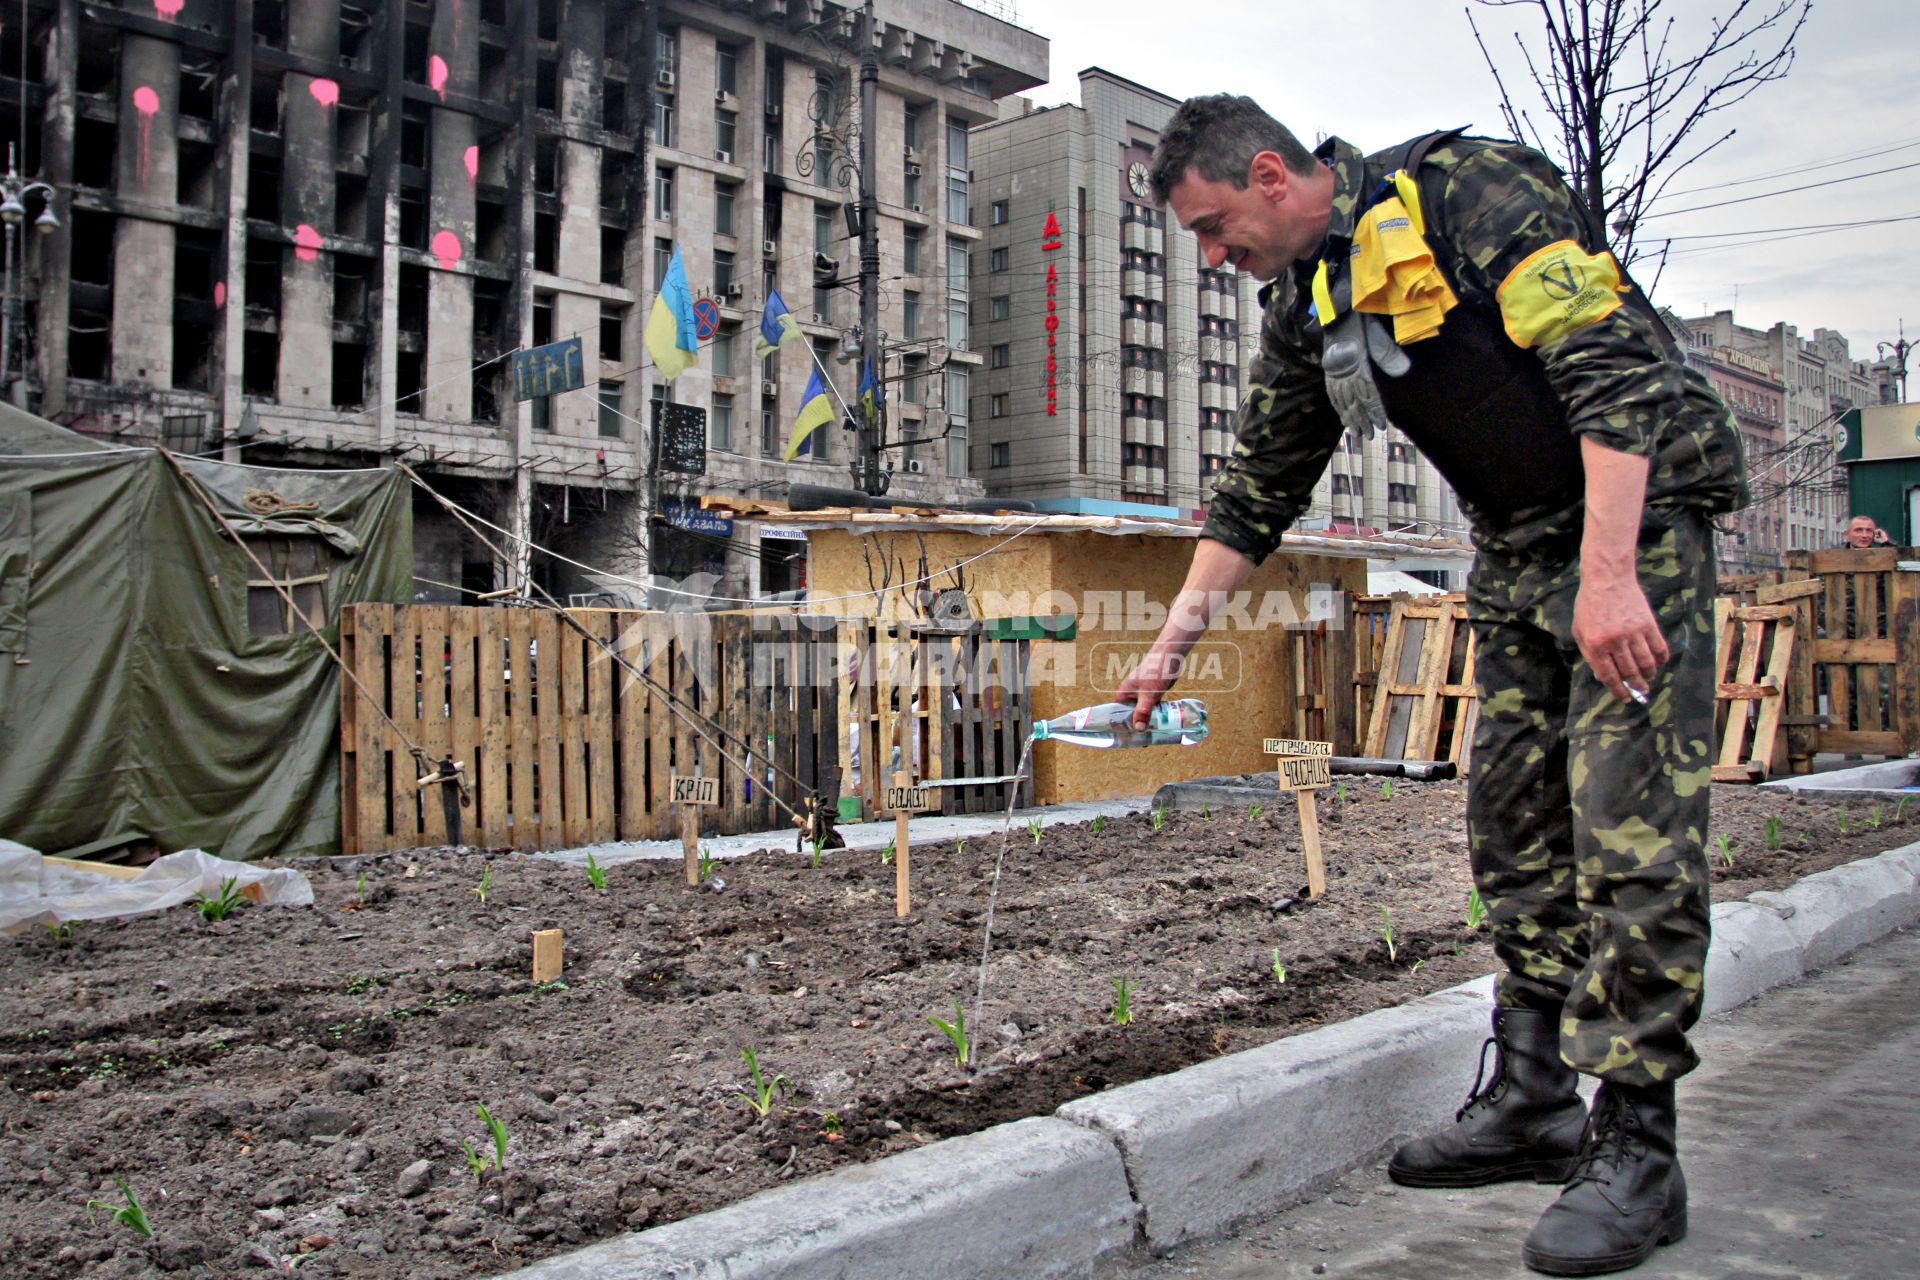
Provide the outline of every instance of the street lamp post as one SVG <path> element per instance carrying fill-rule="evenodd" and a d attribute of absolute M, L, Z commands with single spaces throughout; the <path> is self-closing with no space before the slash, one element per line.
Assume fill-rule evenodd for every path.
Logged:
<path fill-rule="evenodd" d="M 4 292 L 0 294 L 0 395 L 7 395 L 23 407 L 24 394 L 13 396 L 13 350 L 18 331 L 23 327 L 24 305 L 15 288 L 15 271 L 18 231 L 28 214 L 27 201 L 37 196 L 43 207 L 33 223 L 42 235 L 50 234 L 61 225 L 54 211 L 55 190 L 44 182 L 23 180 L 17 171 L 16 147 L 10 143 L 7 173 L 0 180 L 0 222 L 4 222 Z M 26 379 L 24 365 L 21 378 L 23 390 Z"/>

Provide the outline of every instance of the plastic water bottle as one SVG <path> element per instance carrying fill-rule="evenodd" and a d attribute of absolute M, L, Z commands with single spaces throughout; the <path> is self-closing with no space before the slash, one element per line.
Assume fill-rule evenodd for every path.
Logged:
<path fill-rule="evenodd" d="M 1158 703 L 1151 711 L 1146 731 L 1135 730 L 1131 722 L 1136 706 L 1132 703 L 1109 702 L 1085 708 L 1033 725 L 1032 740 L 1051 740 L 1098 748 L 1178 745 L 1189 746 L 1203 741 L 1208 734 L 1206 705 L 1198 698 L 1186 698 Z"/>

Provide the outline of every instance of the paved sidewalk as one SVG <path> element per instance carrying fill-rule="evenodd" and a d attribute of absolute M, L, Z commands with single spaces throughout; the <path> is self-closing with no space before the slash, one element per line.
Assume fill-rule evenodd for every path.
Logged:
<path fill-rule="evenodd" d="M 1914 999 L 1913 975 L 1920 970 L 1920 929 L 1909 929 L 1869 945 L 1834 967 L 1701 1024 L 1702 1067 L 1681 1082 L 1681 1151 L 1691 1193 L 1690 1235 L 1629 1274 L 1637 1280 L 1883 1280 L 1920 1275 L 1920 1002 Z M 1201 1276 L 1214 1280 L 1292 1280 L 1323 1276 L 1368 1280 L 1514 1280 L 1535 1275 L 1519 1262 L 1519 1244 L 1556 1189 L 1527 1183 L 1457 1192 L 1408 1190 L 1391 1185 L 1377 1160 L 1311 1201 L 1240 1231 L 1236 1238 L 1103 1274 L 1130 1280 Z"/>

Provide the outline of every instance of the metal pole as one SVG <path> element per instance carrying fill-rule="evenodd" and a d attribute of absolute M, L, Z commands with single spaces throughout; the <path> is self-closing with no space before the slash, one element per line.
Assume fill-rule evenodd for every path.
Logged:
<path fill-rule="evenodd" d="M 878 121 L 877 117 L 878 67 L 873 0 L 866 0 L 861 27 L 859 208 L 861 371 L 856 386 L 865 378 L 866 370 L 872 367 L 877 385 L 882 379 L 879 321 L 879 257 L 876 188 Z M 860 489 L 873 496 L 886 491 L 887 481 L 880 466 L 884 416 L 876 393 L 876 410 L 870 416 L 863 405 L 857 415 Z"/>
<path fill-rule="evenodd" d="M 5 259 L 3 292 L 0 292 L 0 396 L 11 400 L 11 364 L 13 329 L 14 262 L 16 249 L 15 224 L 11 219 L 5 222 Z M 15 146 L 9 141 L 8 171 L 5 179 L 6 197 L 13 198 L 13 189 L 18 183 Z"/>

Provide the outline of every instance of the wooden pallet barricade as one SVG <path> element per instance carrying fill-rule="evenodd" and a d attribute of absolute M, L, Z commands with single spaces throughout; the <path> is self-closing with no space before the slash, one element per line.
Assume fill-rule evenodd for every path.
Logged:
<path fill-rule="evenodd" d="M 1462 595 L 1394 599 L 1377 661 L 1375 687 L 1364 755 L 1381 758 L 1416 760 L 1449 760 L 1466 769 L 1478 707 L 1474 679 L 1474 645 Z"/>
<path fill-rule="evenodd" d="M 1787 691 L 1799 627 L 1799 612 L 1791 605 L 1737 605 L 1724 597 L 1715 601 L 1716 660 L 1716 740 L 1718 747 L 1711 774 L 1715 782 L 1760 782 L 1786 763 L 1785 742 L 1780 733 L 1787 706 Z"/>
<path fill-rule="evenodd" d="M 1789 576 L 1818 579 L 1823 589 L 1811 596 L 1814 676 L 1826 719 L 1814 735 L 1815 751 L 1896 756 L 1920 751 L 1920 573 L 1900 568 L 1914 562 L 1914 548 L 1879 547 L 1791 553 L 1789 559 Z"/>

